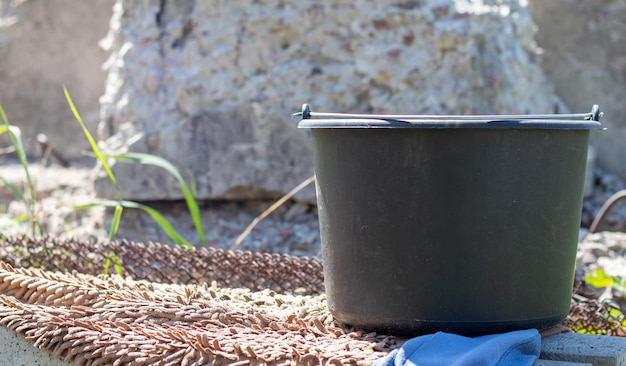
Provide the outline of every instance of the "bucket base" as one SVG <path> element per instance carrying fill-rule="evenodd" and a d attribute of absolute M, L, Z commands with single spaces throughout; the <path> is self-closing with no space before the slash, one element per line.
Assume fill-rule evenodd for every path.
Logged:
<path fill-rule="evenodd" d="M 358 316 L 359 315 L 332 312 L 337 321 L 369 331 L 375 331 L 379 333 L 403 336 L 415 336 L 434 333 L 439 331 L 468 336 L 475 336 L 504 333 L 516 330 L 531 329 L 531 328 L 542 329 L 551 327 L 561 323 L 566 318 L 567 313 L 557 316 L 544 318 L 530 319 L 515 321 L 438 321 L 390 319 Z"/>

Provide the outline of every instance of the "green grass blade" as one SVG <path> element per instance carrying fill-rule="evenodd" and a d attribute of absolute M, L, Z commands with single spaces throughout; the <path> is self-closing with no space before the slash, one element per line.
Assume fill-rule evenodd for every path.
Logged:
<path fill-rule="evenodd" d="M 597 288 L 601 288 L 613 285 L 613 281 L 610 276 L 609 276 L 601 269 L 597 269 L 592 272 L 585 274 L 585 282 Z"/>
<path fill-rule="evenodd" d="M 9 218 L 5 216 L 0 216 L 0 231 L 3 229 L 14 227 L 18 226 L 25 222 L 27 222 L 31 219 L 28 215 L 24 214 L 25 215 L 19 215 L 15 217 L 11 218 Z"/>
<path fill-rule="evenodd" d="M 109 274 L 109 268 L 111 265 L 111 263 L 113 263 L 113 267 L 116 273 L 121 276 L 123 277 L 124 273 L 121 261 L 115 252 L 111 251 L 108 255 L 110 256 L 105 259 L 103 267 L 104 267 L 102 272 L 105 276 Z"/>
<path fill-rule="evenodd" d="M 18 223 L 23 223 L 28 221 L 29 220 L 29 216 L 25 214 L 21 214 L 23 215 L 19 215 L 13 218 L 14 221 Z"/>
<path fill-rule="evenodd" d="M 16 126 L 10 125 L 8 119 L 4 110 L 0 104 L 0 116 L 4 124 L 3 126 L 0 126 L 0 135 L 8 131 L 13 145 L 14 145 L 16 152 L 21 163 L 27 163 L 25 151 L 22 140 L 21 135 L 21 130 Z"/>
<path fill-rule="evenodd" d="M 104 275 L 108 275 L 109 273 L 109 269 L 111 262 L 111 258 L 106 258 L 103 265 L 104 267 L 102 272 Z"/>
<path fill-rule="evenodd" d="M 2 177 L 0 177 L 0 181 L 10 190 L 17 199 L 25 203 L 25 199 L 22 193 L 18 190 L 16 186 L 12 184 Z"/>
<path fill-rule="evenodd" d="M 17 153 L 21 163 L 22 160 L 26 161 L 25 150 L 22 142 L 21 135 L 21 130 L 16 126 L 10 125 L 7 118 L 5 113 L 0 104 L 0 115 L 3 121 L 4 125 L 0 125 L 0 135 L 4 133 L 9 132 L 11 136 L 12 142 L 15 147 Z"/>
<path fill-rule="evenodd" d="M 115 211 L 113 217 L 109 234 L 108 241 L 112 242 L 119 228 L 119 225 L 121 220 L 121 216 L 123 211 L 123 206 L 119 205 L 115 207 Z"/>
<path fill-rule="evenodd" d="M 205 244 L 206 240 L 202 226 L 199 208 L 197 203 L 195 191 L 195 181 L 193 181 L 192 189 L 190 190 L 177 168 L 167 160 L 158 156 L 140 153 L 127 153 L 125 154 L 109 154 L 103 155 L 107 158 L 112 158 L 118 161 L 127 162 L 132 162 L 160 167 L 170 173 L 178 182 L 185 199 L 187 206 L 193 221 L 201 244 Z"/>
<path fill-rule="evenodd" d="M 149 214 L 159 225 L 165 232 L 175 243 L 180 244 L 184 246 L 190 248 L 194 247 L 176 231 L 171 225 L 159 212 L 155 210 L 150 207 L 137 203 L 129 201 L 124 201 L 124 206 L 129 207 L 138 208 Z"/>
<path fill-rule="evenodd" d="M 96 202 L 72 206 L 74 209 L 85 209 L 95 207 L 106 207 L 113 208 L 119 206 L 126 208 L 130 208 L 139 209 L 145 212 L 152 217 L 166 234 L 176 243 L 192 249 L 194 247 L 177 232 L 165 218 L 157 211 L 148 206 L 140 204 L 136 202 L 124 200 L 117 201 L 113 200 L 105 200 Z"/>
<path fill-rule="evenodd" d="M 121 261 L 117 255 L 113 252 L 112 253 L 112 257 L 114 265 L 114 268 L 117 274 L 121 276 L 124 274 L 122 265 Z"/>
<path fill-rule="evenodd" d="M 111 170 L 104 157 L 97 145 L 97 144 L 88 130 L 76 108 L 72 100 L 66 87 L 63 87 L 66 99 L 75 118 L 79 122 L 86 137 L 94 153 L 102 165 L 106 172 L 110 180 L 113 184 L 117 193 L 119 198 L 122 199 L 122 195 L 121 190 L 114 175 Z"/>
<path fill-rule="evenodd" d="M 25 173 L 30 196 L 30 200 L 27 204 L 32 222 L 31 223 L 31 232 L 34 238 L 36 235 L 36 229 L 38 229 L 39 235 L 43 235 L 43 229 L 35 217 L 35 201 L 36 203 L 35 191 L 28 166 L 28 163 L 22 138 L 21 131 L 18 127 L 10 124 L 7 116 L 1 104 L 0 106 L 0 117 L 3 122 L 3 126 L 0 126 L 0 134 L 8 132 L 12 143 L 15 148 L 21 165 Z M 25 203 L 27 202 L 22 199 Z"/>
<path fill-rule="evenodd" d="M 101 272 L 105 275 L 109 275 L 109 268 L 111 264 L 112 263 L 113 263 L 113 267 L 115 271 L 118 275 L 123 276 L 124 274 L 123 267 L 121 261 L 117 255 L 114 251 L 109 252 L 109 257 L 106 258 L 104 264 L 103 272 Z"/>

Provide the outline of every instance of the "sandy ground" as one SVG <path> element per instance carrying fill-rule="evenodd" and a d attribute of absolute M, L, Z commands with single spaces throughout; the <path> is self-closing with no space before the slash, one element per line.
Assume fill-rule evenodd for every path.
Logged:
<path fill-rule="evenodd" d="M 40 164 L 30 164 L 30 171 L 36 194 L 35 215 L 48 235 L 56 237 L 71 237 L 81 239 L 95 238 L 105 240 L 108 235 L 113 210 L 99 207 L 88 209 L 77 209 L 72 206 L 99 201 L 93 189 L 93 180 L 97 172 L 93 167 L 82 165 L 65 168 L 55 165 L 44 167 Z M 305 255 L 320 255 L 319 228 L 315 206 L 308 204 L 289 202 L 260 222 L 238 249 Z M 234 202 L 200 202 L 202 223 L 207 244 L 214 247 L 229 248 L 250 222 L 274 202 L 262 201 Z M 168 236 L 151 217 L 142 211 L 125 209 L 116 239 L 126 239 L 143 242 L 171 242 Z M 0 231 L 5 234 L 30 234 L 29 224 L 21 218 L 28 216 L 28 207 L 24 202 L 17 200 L 9 188 L 0 181 Z M 184 201 L 157 201 L 143 203 L 159 211 L 183 237 L 195 244 L 199 244 L 199 238 Z M 0 165 L 0 176 L 16 187 L 21 192 L 26 192 L 25 175 L 20 165 L 11 163 Z"/>

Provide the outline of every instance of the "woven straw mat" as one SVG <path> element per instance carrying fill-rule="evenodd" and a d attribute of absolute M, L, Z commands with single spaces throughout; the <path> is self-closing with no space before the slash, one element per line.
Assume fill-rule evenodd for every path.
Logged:
<path fill-rule="evenodd" d="M 321 264 L 318 259 L 245 252 L 230 252 L 207 248 L 192 250 L 162 244 L 112 243 L 57 241 L 47 238 L 35 240 L 0 237 L 0 324 L 15 331 L 42 348 L 75 365 L 315 365 L 370 364 L 390 351 L 401 346 L 404 339 L 351 329 L 335 323 L 326 305 Z M 123 275 L 101 275 L 104 266 L 115 262 Z"/>

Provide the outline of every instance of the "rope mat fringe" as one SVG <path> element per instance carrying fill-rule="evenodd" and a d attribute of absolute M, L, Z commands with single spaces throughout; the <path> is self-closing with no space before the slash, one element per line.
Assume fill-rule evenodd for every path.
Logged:
<path fill-rule="evenodd" d="M 236 251 L 232 252 L 209 248 L 191 250 L 162 244 L 80 242 L 71 240 L 11 238 L 0 235 L 0 324 L 15 331 L 42 348 L 76 365 L 296 365 L 370 364 L 390 351 L 401 346 L 405 339 L 352 329 L 335 323 L 327 307 L 324 293 L 322 264 L 319 259 Z M 623 335 L 621 325 L 601 311 L 605 306 L 594 299 L 582 296 L 578 286 L 569 316 L 564 325 L 541 331 L 544 336 L 570 329 L 598 330 L 598 334 Z M 101 275 L 105 267 L 112 273 L 115 262 L 124 277 Z"/>
<path fill-rule="evenodd" d="M 255 268 L 277 263 L 277 268 L 293 264 L 295 269 L 316 267 L 318 260 L 237 252 L 229 253 L 213 250 L 179 251 L 165 263 L 172 265 L 197 263 L 186 258 L 209 253 L 230 260 L 230 266 L 219 278 L 223 283 L 250 283 L 253 288 L 219 286 L 208 274 L 200 272 L 196 275 L 209 280 L 198 284 L 161 283 L 117 276 L 54 272 L 33 268 L 16 268 L 6 263 L 7 253 L 16 251 L 12 244 L 24 244 L 23 240 L 0 240 L 1 255 L 0 272 L 0 324 L 17 332 L 40 348 L 47 349 L 56 356 L 77 365 L 317 365 L 370 364 L 403 343 L 403 339 L 355 330 L 336 324 L 327 308 L 325 296 L 318 290 L 322 283 L 313 281 L 310 288 L 301 276 L 285 270 L 264 283 L 253 280 Z M 77 267 L 73 260 L 91 255 L 94 243 L 61 242 L 67 247 L 78 248 L 75 244 L 82 244 L 79 251 L 73 251 L 64 262 L 53 264 L 67 269 Z M 158 244 L 138 245 L 126 243 L 125 253 L 148 248 L 146 256 L 162 251 L 172 254 L 171 247 Z M 157 273 L 166 273 L 171 281 L 177 268 L 159 265 Z M 215 271 L 213 260 L 209 256 L 207 269 Z M 142 272 L 148 279 L 154 276 L 146 267 Z M 266 284 L 270 287 L 282 289 L 283 293 L 269 288 L 255 289 Z M 235 268 L 245 263 L 253 269 Z M 94 251 L 105 254 L 109 248 Z M 189 274 L 198 268 L 188 267 Z M 125 271 L 127 263 L 122 261 Z"/>
<path fill-rule="evenodd" d="M 115 273 L 114 263 L 119 261 L 122 276 L 158 283 L 201 284 L 213 281 L 224 287 L 243 287 L 255 290 L 271 289 L 278 292 L 291 292 L 296 290 L 309 294 L 324 293 L 324 285 L 322 265 L 320 259 L 274 254 L 239 251 L 228 251 L 212 248 L 203 248 L 190 250 L 183 247 L 156 243 L 136 243 L 127 241 L 107 243 L 70 240 L 56 240 L 48 237 L 35 240 L 24 238 L 5 237 L 0 234 L 0 260 L 10 264 L 14 267 L 33 267 L 58 272 L 77 272 L 85 274 L 100 275 L 106 269 L 110 273 Z"/>

